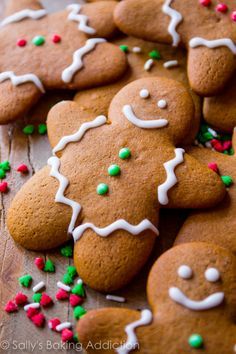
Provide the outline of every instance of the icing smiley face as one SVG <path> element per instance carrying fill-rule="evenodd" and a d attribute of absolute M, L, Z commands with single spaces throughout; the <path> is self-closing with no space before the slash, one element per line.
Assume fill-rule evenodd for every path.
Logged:
<path fill-rule="evenodd" d="M 201 311 L 210 309 L 219 306 L 223 302 L 224 298 L 224 292 L 217 292 L 210 295 L 201 300 L 198 301 L 190 299 L 182 290 L 177 287 L 169 287 L 169 295 L 172 300 L 181 305 L 191 310 L 196 311 Z M 204 272 L 205 279 L 209 282 L 215 282 L 219 281 L 220 277 L 220 273 L 218 269 L 214 268 L 209 268 Z M 191 279 L 193 276 L 193 271 L 189 266 L 185 265 L 181 265 L 178 269 L 177 273 L 180 278 L 187 280 Z"/>

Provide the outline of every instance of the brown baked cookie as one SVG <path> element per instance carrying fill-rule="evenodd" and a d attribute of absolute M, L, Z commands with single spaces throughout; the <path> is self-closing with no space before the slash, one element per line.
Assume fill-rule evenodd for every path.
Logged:
<path fill-rule="evenodd" d="M 187 242 L 193 242 L 198 241 L 214 243 L 229 249 L 236 254 L 236 236 L 235 238 L 236 230 L 235 218 L 236 208 L 236 194 L 235 185 L 233 184 L 229 188 L 228 192 L 224 199 L 217 207 L 207 210 L 199 212 L 193 212 L 187 219 L 180 230 L 180 231 L 176 240 L 176 244 Z M 187 150 L 189 154 L 205 164 L 213 163 L 217 164 L 220 175 L 231 177 L 232 182 L 236 180 L 236 157 L 222 154 L 206 149 L 194 147 Z M 236 135 L 234 131 L 233 140 L 235 144 Z M 228 184 L 230 184 L 230 179 L 228 179 Z"/>
<path fill-rule="evenodd" d="M 113 41 L 113 43 L 123 48 L 126 52 L 128 67 L 125 74 L 116 82 L 105 86 L 84 90 L 77 93 L 74 99 L 80 106 L 80 107 L 94 115 L 102 114 L 107 115 L 110 103 L 115 94 L 128 83 L 137 79 L 144 77 L 148 77 L 159 76 L 174 79 L 185 84 L 191 94 L 195 104 L 195 116 L 190 134 L 186 139 L 186 144 L 192 143 L 198 131 L 202 108 L 200 99 L 190 88 L 188 82 L 186 70 L 186 55 L 185 51 L 178 48 L 174 48 L 170 46 L 146 41 L 132 37 L 123 37 L 120 38 Z"/>
<path fill-rule="evenodd" d="M 188 50 L 188 75 L 191 87 L 198 93 L 203 96 L 211 96 L 217 94 L 223 89 L 235 70 L 236 66 L 235 53 L 236 55 L 236 23 L 233 19 L 233 11 L 235 11 L 235 0 L 227 0 L 224 2 L 227 9 L 226 13 L 220 10 L 218 1 L 214 0 L 210 1 L 208 6 L 204 6 L 203 1 L 193 0 L 186 1 L 178 0 L 126 0 L 120 2 L 115 9 L 115 21 L 117 25 L 124 33 L 148 40 L 172 44 L 174 46 L 182 45 Z"/>
<path fill-rule="evenodd" d="M 115 96 L 111 103 L 107 120 L 105 116 L 95 117 L 83 110 L 74 102 L 61 102 L 50 111 L 48 119 L 48 135 L 55 155 L 48 160 L 48 165 L 27 182 L 16 196 L 9 209 L 7 222 L 9 230 L 13 238 L 24 247 L 35 250 L 52 248 L 61 244 L 72 234 L 75 240 L 74 259 L 78 272 L 84 281 L 93 288 L 103 291 L 110 291 L 122 287 L 134 277 L 147 260 L 151 252 L 157 235 L 158 213 L 160 206 L 171 208 L 194 208 L 209 207 L 221 201 L 225 193 L 225 189 L 219 177 L 207 167 L 185 153 L 182 148 L 174 148 L 182 145 L 191 128 L 194 115 L 194 106 L 191 96 L 183 85 L 176 81 L 164 78 L 143 78 L 127 85 Z"/>
<path fill-rule="evenodd" d="M 1 53 L 0 62 L 0 125 L 22 116 L 39 98 L 44 92 L 50 89 L 82 89 L 112 82 L 122 75 L 126 68 L 126 59 L 124 54 L 114 45 L 106 42 L 105 38 L 111 38 L 115 35 L 116 31 L 112 16 L 116 2 L 100 2 L 96 4 L 87 4 L 83 5 L 75 4 L 70 5 L 62 12 L 47 14 L 37 0 L 9 0 L 6 15 L 1 23 L 0 36 L 0 49 Z"/>
<path fill-rule="evenodd" d="M 152 311 L 148 310 L 137 311 L 119 308 L 108 308 L 90 311 L 79 320 L 77 330 L 79 339 L 87 353 L 115 353 L 122 354 L 132 352 L 156 354 L 187 354 L 191 353 L 224 354 L 234 353 L 236 333 L 236 328 L 234 319 L 236 314 L 235 296 L 236 282 L 236 259 L 234 255 L 224 248 L 210 244 L 197 242 L 177 246 L 164 253 L 155 263 L 149 275 L 147 287 L 147 295 Z"/>

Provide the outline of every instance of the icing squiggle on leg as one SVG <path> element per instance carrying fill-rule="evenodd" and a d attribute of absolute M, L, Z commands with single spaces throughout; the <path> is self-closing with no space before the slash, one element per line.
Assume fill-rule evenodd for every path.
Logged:
<path fill-rule="evenodd" d="M 47 11 L 44 9 L 35 10 L 29 9 L 24 9 L 9 16 L 4 19 L 1 23 L 1 25 L 2 27 L 8 24 L 21 21 L 27 18 L 29 18 L 35 20 L 39 19 L 43 17 L 47 14 Z"/>
<path fill-rule="evenodd" d="M 199 37 L 194 37 L 189 41 L 189 45 L 192 49 L 193 48 L 200 46 L 205 46 L 212 49 L 213 48 L 224 46 L 228 47 L 232 52 L 235 56 L 236 54 L 236 46 L 233 41 L 229 38 L 224 38 L 212 40 L 207 40 L 203 38 Z"/>
<path fill-rule="evenodd" d="M 183 18 L 181 14 L 177 11 L 171 8 L 170 6 L 173 0 L 165 0 L 165 2 L 163 6 L 162 5 L 162 10 L 163 12 L 171 17 L 171 21 L 168 27 L 168 31 L 172 37 L 173 40 L 172 45 L 175 47 L 177 47 L 180 41 L 180 35 L 177 33 L 176 28 L 182 20 Z"/>
<path fill-rule="evenodd" d="M 93 28 L 87 25 L 88 21 L 88 17 L 85 15 L 79 14 L 80 11 L 82 7 L 80 4 L 71 4 L 67 6 L 67 10 L 71 11 L 69 15 L 68 16 L 68 20 L 73 21 L 75 21 L 79 23 L 78 28 L 79 30 L 88 34 L 92 34 L 92 35 L 96 33 L 96 30 Z"/>
<path fill-rule="evenodd" d="M 181 148 L 176 148 L 175 151 L 175 158 L 171 160 L 164 163 L 164 167 L 167 174 L 167 177 L 165 182 L 158 187 L 158 191 L 157 191 L 159 203 L 163 205 L 167 205 L 169 201 L 168 196 L 167 194 L 170 189 L 178 182 L 176 176 L 174 172 L 175 168 L 180 164 L 184 162 L 184 156 L 185 150 Z"/>
<path fill-rule="evenodd" d="M 36 87 L 43 93 L 45 93 L 45 90 L 39 78 L 34 74 L 30 74 L 20 75 L 18 76 L 14 74 L 15 73 L 11 71 L 8 71 L 0 73 L 0 83 L 5 81 L 8 79 L 10 79 L 13 85 L 16 86 L 29 82 L 33 82 Z"/>

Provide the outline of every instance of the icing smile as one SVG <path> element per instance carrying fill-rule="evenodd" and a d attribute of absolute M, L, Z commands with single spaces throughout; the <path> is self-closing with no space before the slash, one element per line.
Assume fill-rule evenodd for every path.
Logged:
<path fill-rule="evenodd" d="M 218 292 L 211 295 L 200 301 L 194 301 L 188 298 L 179 288 L 175 287 L 171 287 L 169 290 L 169 295 L 172 300 L 185 307 L 191 310 L 198 311 L 207 310 L 218 306 L 223 302 L 224 298 L 224 293 L 222 292 Z"/>
<path fill-rule="evenodd" d="M 137 117 L 135 114 L 131 105 L 125 105 L 122 110 L 122 111 L 125 116 L 131 123 L 140 128 L 147 129 L 161 128 L 166 126 L 168 123 L 168 121 L 167 120 L 162 118 L 155 120 L 143 120 Z"/>

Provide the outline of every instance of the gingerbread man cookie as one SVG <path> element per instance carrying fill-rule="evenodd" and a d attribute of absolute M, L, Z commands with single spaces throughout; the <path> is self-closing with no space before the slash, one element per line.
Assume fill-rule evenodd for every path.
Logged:
<path fill-rule="evenodd" d="M 74 102 L 61 102 L 50 111 L 48 119 L 48 132 L 54 155 L 48 161 L 48 166 L 37 173 L 24 185 L 13 201 L 9 210 L 7 222 L 10 233 L 15 240 L 26 248 L 37 250 L 53 248 L 65 242 L 71 234 L 75 241 L 74 262 L 82 279 L 93 288 L 103 291 L 117 289 L 129 282 L 146 262 L 152 250 L 158 231 L 158 212 L 161 206 L 172 208 L 192 208 L 209 207 L 221 201 L 225 193 L 225 189 L 219 177 L 212 171 L 187 154 L 180 147 L 191 129 L 194 113 L 194 106 L 191 96 L 183 85 L 176 81 L 164 78 L 143 78 L 127 85 L 113 98 L 107 119 L 104 115 L 93 117 Z"/>
<path fill-rule="evenodd" d="M 235 298 L 236 278 L 236 257 L 227 250 L 218 246 L 205 243 L 197 242 L 177 246 L 164 253 L 155 263 L 149 275 L 147 287 L 147 296 L 152 311 L 148 310 L 137 311 L 123 308 L 108 308 L 90 311 L 79 320 L 77 328 L 78 336 L 87 353 L 109 353 L 127 354 L 131 352 L 157 354 L 176 354 L 180 353 L 187 354 L 191 353 L 226 354 L 234 353 L 236 334 L 235 318 L 236 312 Z"/>
<path fill-rule="evenodd" d="M 1 50 L 0 67 L 0 123 L 3 124 L 22 116 L 39 98 L 48 89 L 80 89 L 112 82 L 122 75 L 126 68 L 126 57 L 116 46 L 106 42 L 105 38 L 110 38 L 117 32 L 111 15 L 117 2 L 100 2 L 96 4 L 71 4 L 62 12 L 48 14 L 37 0 L 9 0 L 6 15 L 1 23 L 0 32 L 0 46 Z"/>
<path fill-rule="evenodd" d="M 174 0 L 126 0 L 120 2 L 115 9 L 115 21 L 117 25 L 124 33 L 148 40 L 172 44 L 174 46 L 183 45 L 188 51 L 188 75 L 191 87 L 198 93 L 203 96 L 211 96 L 216 94 L 222 90 L 236 69 L 236 62 L 235 58 L 236 52 L 236 27 L 235 0 L 226 0 L 225 5 L 226 9 L 223 12 L 216 0 L 208 1 L 188 0 L 190 1 Z"/>
<path fill-rule="evenodd" d="M 235 186 L 232 182 L 236 180 L 236 157 L 222 154 L 206 149 L 196 147 L 188 149 L 188 153 L 203 163 L 217 166 L 219 173 L 225 177 L 226 182 L 232 183 L 225 198 L 217 207 L 204 211 L 194 212 L 187 218 L 180 231 L 176 240 L 176 244 L 187 242 L 193 242 L 198 241 L 214 243 L 229 249 L 236 254 L 236 240 L 235 236 L 236 232 L 235 218 L 236 208 L 236 191 Z M 233 141 L 235 149 L 236 132 L 234 131 Z"/>

